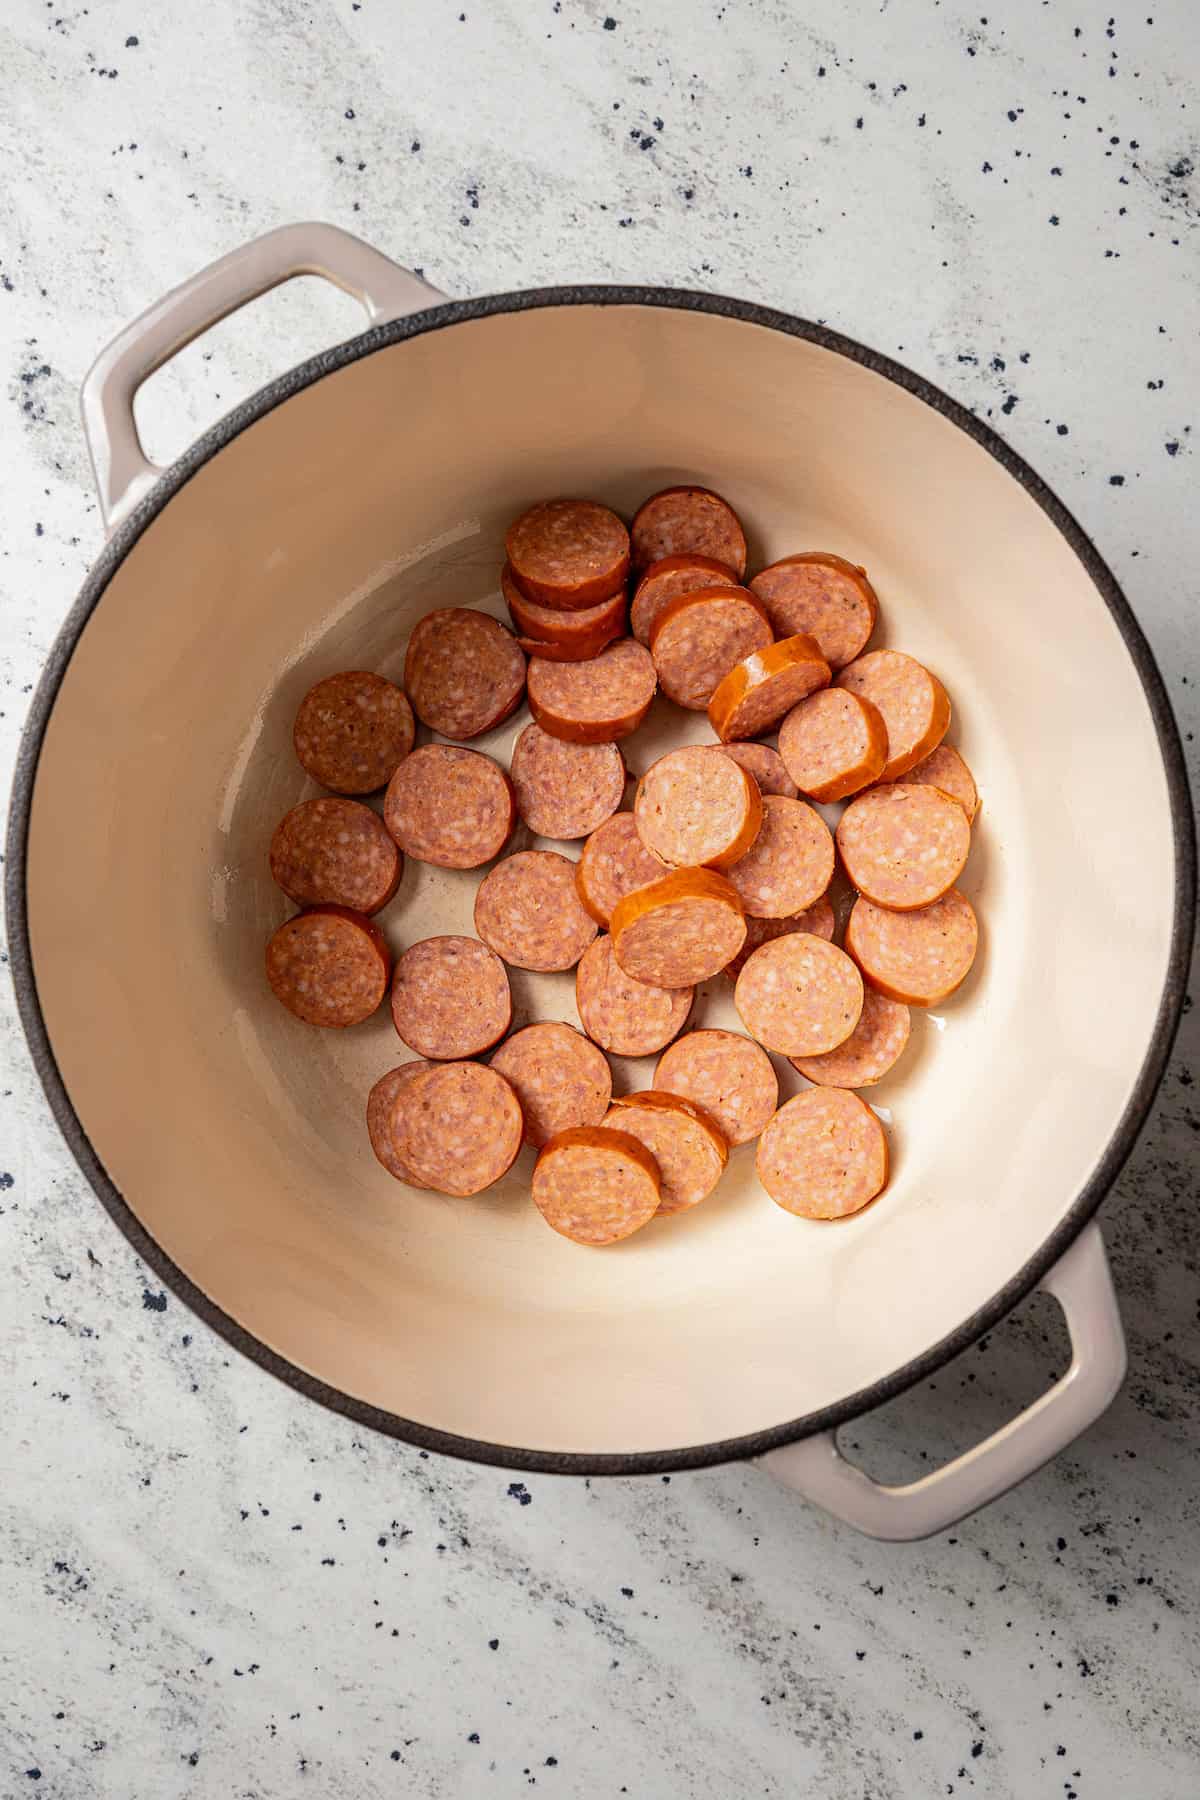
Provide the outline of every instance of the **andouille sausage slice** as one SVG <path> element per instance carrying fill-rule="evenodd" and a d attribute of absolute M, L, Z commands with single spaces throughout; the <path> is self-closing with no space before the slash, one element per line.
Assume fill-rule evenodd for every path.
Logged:
<path fill-rule="evenodd" d="M 597 654 L 608 642 L 622 634 L 626 619 L 626 597 L 624 588 L 592 607 L 568 612 L 527 600 L 516 585 L 507 564 L 501 574 L 501 589 L 522 647 L 527 643 L 548 644 L 578 660 Z M 534 648 L 529 654 L 545 654 L 544 649 Z"/>
<path fill-rule="evenodd" d="M 612 1081 L 608 1060 L 600 1048 L 572 1027 L 562 1022 L 537 1022 L 510 1036 L 493 1054 L 490 1065 L 509 1081 L 524 1111 L 524 1140 L 538 1149 L 562 1130 L 584 1126 L 598 1126 L 603 1120 L 611 1103 Z"/>
<path fill-rule="evenodd" d="M 710 868 L 680 869 L 622 899 L 612 911 L 611 934 L 614 956 L 625 973 L 640 981 L 668 988 L 689 988 L 721 971 L 740 948 L 747 928 L 740 897 L 727 879 Z"/>
<path fill-rule="evenodd" d="M 877 907 L 863 896 L 856 901 L 848 919 L 845 934 L 846 949 L 872 987 L 892 999 L 911 1005 L 934 1006 L 948 997 L 963 983 L 973 964 L 978 946 L 978 925 L 970 902 L 955 888 L 928 907 L 905 913 Z"/>
<path fill-rule="evenodd" d="M 782 558 L 758 573 L 748 585 L 763 603 L 777 635 L 784 638 L 800 632 L 814 638 L 824 659 L 837 671 L 860 655 L 870 637 L 878 618 L 878 601 L 864 569 L 832 553 L 806 552 Z"/>
<path fill-rule="evenodd" d="M 778 1106 L 778 1079 L 769 1057 L 759 1045 L 743 1035 L 719 1029 L 704 1029 L 686 1033 L 664 1052 L 655 1071 L 653 1088 L 684 1096 L 715 1121 L 731 1149 L 758 1136 Z"/>
<path fill-rule="evenodd" d="M 573 744 L 612 743 L 630 735 L 641 724 L 654 696 L 656 685 L 655 667 L 647 650 L 628 637 L 611 644 L 596 657 L 581 662 L 557 663 L 535 656 L 528 668 L 528 702 L 534 719 L 546 733 Z"/>
<path fill-rule="evenodd" d="M 609 508 L 589 500 L 557 499 L 535 505 L 513 522 L 506 535 L 506 553 L 514 582 L 529 599 L 542 605 L 564 609 L 583 609 L 611 598 L 624 585 L 630 566 L 630 539 L 623 521 Z"/>
<path fill-rule="evenodd" d="M 498 855 L 512 833 L 516 816 L 516 800 L 512 784 L 500 765 L 481 752 L 450 745 L 430 744 L 413 751 L 392 777 L 384 803 L 384 824 L 398 845 L 417 860 L 448 868 L 476 868 Z"/>
<path fill-rule="evenodd" d="M 845 687 L 830 687 L 800 702 L 785 718 L 779 731 L 779 752 L 796 786 L 812 800 L 824 803 L 847 798 L 881 777 L 887 758 L 887 727 L 873 702 Z"/>
<path fill-rule="evenodd" d="M 800 1093 L 781 1107 L 763 1133 L 757 1151 L 756 1170 L 763 1187 L 777 1204 L 794 1215 L 816 1220 L 839 1219 L 858 1211 L 881 1193 L 888 1181 L 889 1162 L 887 1138 L 879 1118 L 856 1094 L 834 1088 L 813 1088 Z"/>
<path fill-rule="evenodd" d="M 561 971 L 575 966 L 597 934 L 597 923 L 584 909 L 575 888 L 576 864 L 555 852 L 535 850 L 516 853 L 499 861 L 481 882 L 475 898 L 474 919 L 477 936 L 509 965 L 535 971 Z"/>
<path fill-rule="evenodd" d="M 768 795 L 763 801 L 762 826 L 750 850 L 726 872 L 739 895 L 748 917 L 789 918 L 817 902 L 829 887 L 835 864 L 833 836 L 818 813 L 804 801 Z"/>
<path fill-rule="evenodd" d="M 379 675 L 363 671 L 351 671 L 331 675 L 310 689 L 299 707 L 292 736 L 298 760 L 312 779 L 337 793 L 353 795 L 373 792 L 385 786 L 398 765 L 412 749 L 415 734 L 412 707 L 403 691 Z"/>
<path fill-rule="evenodd" d="M 405 662 L 405 685 L 418 718 L 438 734 L 458 741 L 473 738 L 497 726 L 517 708 L 525 692 L 526 657 L 507 628 L 489 615 L 476 610 L 456 607 L 433 610 L 417 622 L 410 635 Z"/>
<path fill-rule="evenodd" d="M 774 794 L 793 799 L 798 798 L 798 789 L 788 772 L 778 751 L 765 744 L 749 742 L 732 742 L 718 746 L 720 750 L 743 768 L 754 778 L 763 796 Z"/>
<path fill-rule="evenodd" d="M 395 895 L 403 869 L 403 857 L 378 815 L 362 803 L 346 798 L 318 798 L 303 802 L 284 816 L 272 836 L 269 854 L 271 874 L 278 886 L 299 905 L 335 902 L 368 915 L 378 912 Z"/>
<path fill-rule="evenodd" d="M 812 934 L 789 933 L 761 946 L 746 962 L 735 985 L 734 1004 L 747 1029 L 765 1048 L 790 1057 L 824 1054 L 846 1040 L 857 1024 L 863 1008 L 863 982 L 858 968 L 841 949 Z"/>
<path fill-rule="evenodd" d="M 393 1134 L 398 1155 L 418 1184 L 455 1197 L 466 1197 L 488 1188 L 509 1170 L 520 1148 L 524 1131 L 520 1103 L 508 1082 L 496 1070 L 476 1062 L 455 1061 L 430 1068 L 412 1080 L 393 1108 Z"/>
<path fill-rule="evenodd" d="M 650 634 L 650 650 L 661 689 L 672 701 L 691 710 L 705 711 L 719 683 L 742 658 L 766 649 L 772 642 L 774 634 L 761 605 L 747 589 L 737 588 L 704 589 L 682 595 L 666 604 L 656 618 Z"/>
<path fill-rule="evenodd" d="M 662 1183 L 656 1160 L 631 1133 L 602 1126 L 570 1129 L 558 1134 L 543 1147 L 534 1169 L 531 1187 L 533 1201 L 545 1222 L 561 1235 L 585 1246 L 600 1247 L 620 1241 L 644 1226 L 658 1211 Z"/>
<path fill-rule="evenodd" d="M 597 923 L 608 928 L 613 907 L 625 895 L 663 876 L 666 866 L 644 846 L 633 812 L 623 811 L 616 813 L 591 833 L 583 847 L 575 873 L 576 889 L 582 905 Z"/>
<path fill-rule="evenodd" d="M 373 1153 L 383 1168 L 396 1179 L 410 1185 L 416 1185 L 412 1172 L 398 1153 L 393 1130 L 393 1121 L 396 1102 L 413 1078 L 433 1066 L 423 1058 L 404 1063 L 389 1071 L 372 1086 L 368 1096 L 366 1111 L 367 1129 Z"/>
<path fill-rule="evenodd" d="M 772 729 L 792 707 L 829 684 L 831 672 L 811 636 L 797 635 L 777 642 L 740 660 L 719 683 L 708 704 L 708 716 L 714 730 L 722 742 L 755 737 Z"/>
<path fill-rule="evenodd" d="M 903 781 L 913 784 L 927 784 L 947 794 L 963 807 L 969 823 L 973 824 L 980 807 L 979 794 L 971 771 L 959 752 L 943 742 L 903 776 Z"/>
<path fill-rule="evenodd" d="M 747 933 L 745 942 L 741 950 L 726 967 L 725 974 L 735 981 L 747 960 L 761 945 L 793 932 L 805 932 L 822 938 L 827 942 L 833 942 L 836 921 L 833 908 L 827 896 L 823 896 L 812 905 L 790 918 L 763 918 L 746 916 Z"/>
<path fill-rule="evenodd" d="M 872 702 L 883 717 L 888 736 L 887 759 L 879 779 L 884 782 L 895 781 L 931 753 L 945 734 L 951 720 L 951 704 L 943 686 L 919 661 L 899 651 L 880 650 L 863 655 L 840 672 L 836 683 Z"/>
<path fill-rule="evenodd" d="M 636 587 L 630 609 L 630 629 L 639 642 L 648 644 L 651 631 L 658 616 L 667 603 L 683 594 L 716 587 L 735 587 L 741 584 L 732 570 L 712 557 L 686 554 L 668 556 L 652 564 L 646 569 Z"/>
<path fill-rule="evenodd" d="M 859 892 L 879 906 L 906 911 L 932 904 L 954 885 L 965 864 L 970 846 L 970 827 L 963 806 L 934 786 L 903 782 L 878 787 L 850 802 L 838 825 L 835 841 L 848 877 Z"/>
<path fill-rule="evenodd" d="M 692 745 L 670 751 L 656 761 L 641 779 L 635 795 L 634 815 L 643 844 L 660 861 L 673 867 L 711 866 L 723 870 L 742 858 L 757 839 L 762 823 L 764 802 L 754 778 L 714 746 Z"/>
<path fill-rule="evenodd" d="M 648 1091 L 617 1098 L 603 1123 L 614 1129 L 630 1133 L 652 1154 L 660 1170 L 661 1187 L 658 1213 L 668 1215 L 692 1209 L 716 1188 L 728 1158 L 728 1145 L 718 1125 L 688 1099 L 671 1093 Z"/>
<path fill-rule="evenodd" d="M 631 1057 L 650 1055 L 662 1050 L 683 1028 L 694 1004 L 694 990 L 690 987 L 667 989 L 636 980 L 623 971 L 613 955 L 611 937 L 601 936 L 587 949 L 576 971 L 576 1006 L 585 1034 L 609 1054 Z"/>
<path fill-rule="evenodd" d="M 792 1058 L 793 1066 L 809 1080 L 821 1086 L 854 1089 L 875 1085 L 889 1072 L 899 1059 L 908 1043 L 911 1029 L 911 1014 L 907 1006 L 867 987 L 864 993 L 863 1011 L 856 1027 L 844 1043 L 822 1056 Z"/>
<path fill-rule="evenodd" d="M 625 792 L 626 768 L 620 751 L 615 744 L 579 745 L 562 741 L 530 723 L 516 740 L 509 765 L 519 816 L 535 835 L 567 842 L 590 835 L 619 809 Z"/>
<path fill-rule="evenodd" d="M 337 904 L 322 904 L 307 910 L 281 925 L 271 936 L 266 947 L 266 975 L 275 996 L 292 1014 L 307 1024 L 343 1029 L 368 1019 L 382 1002 L 391 972 L 391 957 L 380 930 L 363 914 Z"/>
<path fill-rule="evenodd" d="M 703 486 L 681 485 L 663 489 L 644 502 L 635 515 L 630 530 L 633 565 L 639 572 L 668 557 L 698 555 L 716 560 L 742 580 L 747 562 L 746 536 L 734 509 L 719 495 Z"/>
<path fill-rule="evenodd" d="M 398 1035 L 414 1052 L 435 1062 L 476 1056 L 493 1047 L 508 1030 L 512 1016 L 512 999 L 503 961 L 489 948 L 472 937 L 436 936 L 412 944 L 397 960 L 391 994 L 392 1019 Z"/>

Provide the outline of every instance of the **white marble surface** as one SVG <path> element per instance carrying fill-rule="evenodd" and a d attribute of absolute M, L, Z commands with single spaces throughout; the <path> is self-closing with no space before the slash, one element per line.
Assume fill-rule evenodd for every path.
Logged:
<path fill-rule="evenodd" d="M 375 1796 L 769 1796 L 877 1800 L 972 1793 L 993 1800 L 1184 1800 L 1198 1791 L 1197 1330 L 1197 1038 L 1184 1036 L 1149 1127 L 1105 1213 L 1131 1346 L 1131 1379 L 1106 1418 L 1053 1467 L 942 1541 L 897 1550 L 858 1539 L 744 1467 L 646 1482 L 564 1482 L 438 1462 L 327 1416 L 246 1364 L 163 1294 L 98 1208 L 50 1122 L 5 991 L 0 1150 L 0 1797 L 278 1800 L 305 1792 Z M 842 3 L 771 0 L 155 0 L 9 0 L 0 17 L 2 465 L 0 488 L 0 738 L 11 758 L 33 680 L 100 538 L 74 400 L 90 355 L 130 315 L 201 264 L 269 225 L 313 215 L 356 229 L 455 295 L 578 277 L 675 283 L 737 293 L 830 321 L 909 363 L 991 418 L 1095 534 L 1150 635 L 1190 740 L 1197 723 L 1197 442 L 1200 27 L 1190 0 Z M 938 1379 L 853 1432 L 885 1474 L 918 1468 L 993 1427 L 1061 1367 L 1063 1337 L 1049 1302 L 1038 1302 Z M 357 326 L 349 305 L 306 283 L 219 330 L 153 385 L 142 414 L 165 455 L 270 375 Z"/>

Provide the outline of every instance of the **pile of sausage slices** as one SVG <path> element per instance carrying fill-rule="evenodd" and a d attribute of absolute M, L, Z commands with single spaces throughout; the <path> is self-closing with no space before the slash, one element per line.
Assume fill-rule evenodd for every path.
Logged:
<path fill-rule="evenodd" d="M 682 486 L 652 495 L 627 525 L 603 504 L 562 498 L 532 507 L 509 528 L 501 585 L 514 630 L 479 610 L 446 607 L 421 617 L 408 640 L 403 689 L 376 674 L 351 670 L 318 682 L 300 705 L 293 738 L 301 765 L 331 796 L 303 801 L 280 822 L 269 850 L 273 879 L 303 909 L 270 936 L 265 965 L 273 993 L 301 1021 L 340 1028 L 368 1019 L 389 993 L 396 1032 L 417 1057 L 382 1075 L 367 1099 L 367 1127 L 376 1158 L 398 1180 L 461 1197 L 482 1191 L 507 1173 L 523 1141 L 538 1149 L 531 1196 L 548 1225 L 581 1245 L 611 1245 L 659 1216 L 693 1208 L 716 1188 L 731 1148 L 757 1138 L 757 1176 L 780 1207 L 810 1220 L 844 1217 L 872 1201 L 889 1177 L 885 1127 L 858 1095 L 892 1069 L 909 1041 L 910 1007 L 938 1004 L 965 979 L 977 950 L 976 916 L 955 883 L 966 860 L 979 799 L 968 766 L 944 741 L 951 705 L 937 677 L 902 651 L 866 649 L 879 609 L 865 570 L 830 553 L 785 556 L 745 582 L 747 543 L 735 510 L 714 491 Z M 450 870 L 480 870 L 472 936 L 434 936 L 412 944 L 395 961 L 372 918 L 396 893 L 405 855 Z M 640 727 L 656 693 L 709 718 L 715 741 L 669 749 L 640 777 L 631 811 L 622 809 L 628 775 L 619 745 Z M 507 966 L 574 972 L 579 1030 L 553 1020 L 514 1032 Z M 745 1032 L 685 1028 L 697 985 L 725 973 Z M 531 715 L 506 768 L 465 743 L 499 725 L 525 700 Z M 661 1054 L 650 1090 L 613 1098 L 609 1057 Z M 544 848 L 502 855 L 519 818 L 535 838 L 584 842 L 578 861 Z M 856 894 L 839 948 L 828 892 L 838 858 Z M 789 1059 L 811 1085 L 781 1106 L 771 1052 Z M 847 802 L 834 835 L 812 803 Z M 438 739 L 414 748 L 414 714 Z M 382 816 L 356 798 L 386 788 Z"/>

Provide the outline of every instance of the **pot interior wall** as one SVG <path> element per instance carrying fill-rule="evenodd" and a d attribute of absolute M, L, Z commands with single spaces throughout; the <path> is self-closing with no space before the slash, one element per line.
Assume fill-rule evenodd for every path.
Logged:
<path fill-rule="evenodd" d="M 1084 568 L 1038 507 L 992 457 L 930 407 L 868 369 L 811 343 L 723 317 L 625 305 L 532 310 L 461 323 L 386 348 L 314 383 L 234 438 L 173 497 L 119 566 L 68 667 L 43 746 L 31 821 L 29 893 L 36 978 L 54 1052 L 90 1142 L 143 1225 L 202 1290 L 265 1344 L 344 1393 L 425 1425 L 495 1443 L 596 1454 L 682 1448 L 774 1427 L 870 1386 L 940 1341 L 1020 1270 L 1071 1206 L 1115 1128 L 1149 1041 L 1167 963 L 1173 866 L 1167 790 L 1148 705 L 1119 633 Z M 787 1217 L 756 1186 L 752 1145 L 734 1154 L 722 1190 L 702 1207 L 603 1253 L 576 1248 L 545 1229 L 528 1201 L 529 1151 L 500 1188 L 463 1202 L 400 1188 L 372 1160 L 362 1119 L 369 1083 L 406 1056 L 385 1013 L 351 1034 L 314 1032 L 287 1017 L 264 988 L 262 942 L 290 909 L 268 878 L 265 847 L 278 816 L 312 791 L 289 746 L 295 705 L 313 680 L 340 667 L 369 667 L 399 677 L 411 624 L 432 606 L 479 603 L 496 613 L 503 527 L 527 502 L 563 491 L 598 496 L 627 512 L 654 487 L 692 478 L 721 488 L 743 513 L 756 564 L 798 548 L 830 548 L 867 565 L 882 597 L 882 642 L 910 650 L 942 675 L 956 707 L 951 735 L 973 766 L 985 801 L 964 886 L 982 916 L 982 955 L 963 991 L 917 1023 L 909 1056 L 873 1097 L 891 1129 L 895 1175 L 887 1195 L 856 1219 L 826 1227 Z M 382 922 L 394 946 L 470 925 L 474 879 L 412 864 Z M 518 1017 L 574 1016 L 571 978 L 513 974 Z M 635 773 L 680 730 L 665 713 L 629 747 Z M 699 1000 L 698 1020 L 737 1024 L 720 980 Z M 624 1088 L 649 1085 L 648 1061 L 618 1069 Z M 507 750 L 526 713 L 479 746 Z"/>

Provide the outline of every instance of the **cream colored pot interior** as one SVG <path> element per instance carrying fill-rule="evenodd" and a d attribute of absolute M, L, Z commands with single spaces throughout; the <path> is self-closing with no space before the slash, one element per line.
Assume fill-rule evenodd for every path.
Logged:
<path fill-rule="evenodd" d="M 315 382 L 234 438 L 172 499 L 121 563 L 74 652 L 47 730 L 34 792 L 27 882 L 36 978 L 53 1050 L 89 1140 L 142 1224 L 195 1283 L 258 1340 L 336 1389 L 420 1424 L 490 1443 L 586 1454 L 680 1449 L 765 1430 L 870 1387 L 950 1334 L 1034 1256 L 1090 1176 L 1129 1097 L 1154 1025 L 1170 944 L 1173 860 L 1166 781 L 1146 698 L 1115 624 L 1083 567 L 1038 506 L 985 450 L 915 396 L 828 349 L 729 318 L 642 306 L 569 306 L 480 318 L 394 345 Z M 689 479 L 720 487 L 742 512 L 756 565 L 792 550 L 827 547 L 867 565 L 883 603 L 882 643 L 908 649 L 942 676 L 956 708 L 951 735 L 973 767 L 985 802 L 964 884 L 982 919 L 982 954 L 963 991 L 916 1025 L 911 1052 L 872 1097 L 891 1130 L 895 1179 L 879 1203 L 839 1226 L 800 1222 L 774 1206 L 754 1181 L 753 1145 L 736 1152 L 713 1199 L 606 1252 L 579 1249 L 545 1229 L 528 1199 L 529 1151 L 499 1188 L 465 1201 L 400 1188 L 373 1161 L 363 1123 L 367 1087 L 407 1052 L 386 1014 L 348 1034 L 306 1029 L 276 1006 L 261 973 L 264 937 L 291 910 L 267 874 L 266 844 L 280 814 L 313 791 L 290 750 L 292 715 L 313 680 L 347 666 L 400 676 L 409 628 L 430 607 L 476 604 L 502 616 L 498 580 L 504 524 L 532 500 L 564 492 L 599 497 L 627 513 L 655 487 Z M 437 931 L 469 931 L 476 878 L 411 864 L 381 922 L 395 950 Z M 574 1015 L 572 977 L 512 976 L 518 1021 Z M 707 724 L 663 707 L 628 747 L 632 771 Z M 737 1024 L 721 980 L 699 998 L 696 1022 Z M 650 1059 L 617 1067 L 618 1089 L 650 1085 Z M 525 711 L 478 747 L 505 755 Z"/>

